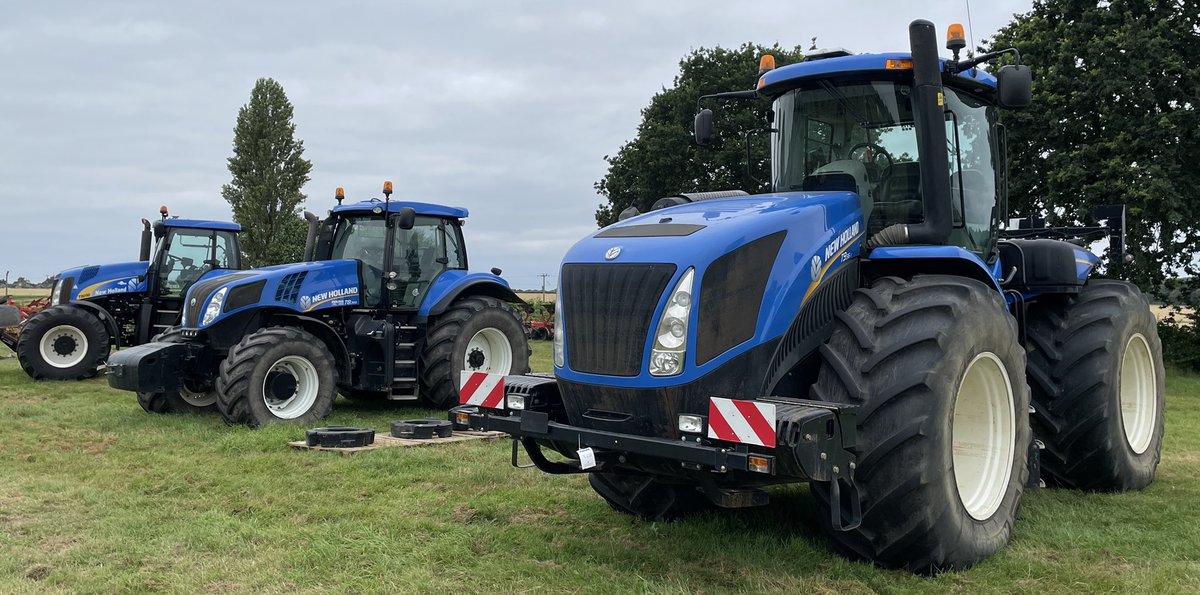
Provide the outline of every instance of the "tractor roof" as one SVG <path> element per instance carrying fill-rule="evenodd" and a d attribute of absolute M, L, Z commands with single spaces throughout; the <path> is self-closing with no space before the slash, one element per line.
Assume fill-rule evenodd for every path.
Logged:
<path fill-rule="evenodd" d="M 402 208 L 409 207 L 415 210 L 418 215 L 424 215 L 440 217 L 450 217 L 462 219 L 468 217 L 468 210 L 464 208 L 447 206 L 421 202 L 393 200 L 385 204 L 387 209 L 391 213 L 399 212 Z M 376 199 L 374 200 L 339 205 L 331 209 L 333 213 L 371 212 L 375 207 L 384 208 L 385 203 Z"/>
<path fill-rule="evenodd" d="M 889 60 L 902 60 L 911 61 L 911 53 L 884 53 L 882 54 L 863 54 L 810 60 L 781 67 L 767 72 L 760 77 L 759 88 L 765 95 L 773 96 L 793 87 L 802 79 L 815 78 L 825 78 L 840 75 L 851 75 L 857 73 L 884 72 L 897 72 L 887 68 Z M 976 67 L 957 74 L 967 88 L 977 92 L 990 93 L 996 89 L 996 78 L 991 74 Z"/>
<path fill-rule="evenodd" d="M 240 225 L 234 223 L 221 221 L 186 219 L 169 218 L 163 221 L 163 225 L 167 227 L 189 228 L 200 229 L 230 231 L 239 232 L 243 230 Z"/>

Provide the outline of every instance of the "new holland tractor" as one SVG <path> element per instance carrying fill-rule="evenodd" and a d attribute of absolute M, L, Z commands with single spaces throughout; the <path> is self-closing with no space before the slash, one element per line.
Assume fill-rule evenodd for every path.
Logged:
<path fill-rule="evenodd" d="M 276 422 L 314 423 L 328 415 L 339 392 L 350 399 L 416 401 L 445 410 L 457 404 L 459 370 L 501 374 L 528 372 L 529 346 L 520 320 L 510 305 L 522 303 L 494 267 L 490 273 L 470 273 L 462 230 L 467 209 L 417 202 L 391 201 L 392 184 L 384 184 L 384 198 L 343 205 L 344 191 L 336 189 L 337 204 L 323 221 L 308 212 L 309 233 L 303 262 L 243 271 L 214 271 L 188 291 L 181 325 L 157 341 L 114 354 L 106 366 L 111 387 L 138 392 L 138 401 L 147 412 L 166 413 L 189 410 L 179 406 L 179 394 L 208 395 L 228 423 L 255 426 Z"/>
<path fill-rule="evenodd" d="M 226 222 L 171 218 L 165 206 L 160 209 L 161 220 L 152 223 L 144 218 L 139 261 L 77 267 L 59 273 L 51 294 L 51 307 L 30 317 L 15 340 L 0 333 L 0 339 L 16 351 L 22 369 L 33 379 L 69 380 L 90 378 L 95 375 L 113 349 L 146 343 L 154 336 L 179 323 L 184 295 L 199 278 L 209 271 L 240 268 L 239 225 Z M 157 239 L 157 249 L 152 252 L 152 237 Z"/>
<path fill-rule="evenodd" d="M 1029 67 L 1009 64 L 990 74 L 977 66 L 1009 51 L 959 60 L 963 28 L 951 26 L 948 45 L 955 58 L 940 58 L 933 24 L 917 20 L 910 25 L 911 53 L 853 55 L 837 50 L 777 69 L 766 59 L 756 89 L 717 97 L 770 101 L 773 192 L 756 195 L 734 192 L 668 197 L 650 212 L 626 218 L 579 241 L 562 260 L 552 377 L 463 375 L 462 405 L 449 413 L 456 426 L 509 432 L 535 465 L 548 473 L 589 473 L 590 486 L 615 510 L 649 519 L 667 519 L 714 506 L 734 508 L 766 504 L 773 484 L 810 482 L 822 523 L 841 552 L 876 564 L 925 572 L 968 567 L 1008 543 L 1025 487 L 1045 482 L 1076 489 L 1114 491 L 1141 489 L 1152 481 L 1160 455 L 1165 397 L 1161 346 L 1146 298 L 1132 284 L 1093 275 L 1100 259 L 1081 247 L 1092 237 L 1111 233 L 1111 255 L 1121 255 L 1123 208 L 1108 217 L 1109 227 L 1005 230 L 1006 156 L 1001 111 L 1031 102 Z M 713 114 L 705 109 L 697 115 L 697 141 L 708 140 Z"/>

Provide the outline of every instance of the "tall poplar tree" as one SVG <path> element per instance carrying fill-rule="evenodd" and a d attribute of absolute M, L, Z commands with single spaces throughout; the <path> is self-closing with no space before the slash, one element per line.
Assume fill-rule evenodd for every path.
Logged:
<path fill-rule="evenodd" d="M 240 242 L 248 266 L 259 267 L 301 260 L 306 234 L 306 228 L 299 209 L 306 198 L 301 189 L 308 182 L 312 164 L 303 157 L 303 142 L 296 138 L 292 106 L 280 84 L 269 78 L 261 78 L 255 83 L 249 103 L 240 108 L 234 132 L 233 154 L 227 161 L 232 180 L 222 188 L 222 195 L 231 205 L 235 221 L 245 229 Z"/>

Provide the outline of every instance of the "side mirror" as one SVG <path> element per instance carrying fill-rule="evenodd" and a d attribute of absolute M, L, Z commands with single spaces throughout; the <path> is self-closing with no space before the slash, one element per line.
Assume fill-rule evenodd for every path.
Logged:
<path fill-rule="evenodd" d="M 409 230 L 414 227 L 416 214 L 415 210 L 410 207 L 403 207 L 399 212 L 398 216 L 397 216 L 399 228 L 403 230 Z"/>
<path fill-rule="evenodd" d="M 1028 107 L 1032 102 L 1032 76 L 1029 67 L 1025 65 L 1008 65 L 1001 68 L 997 74 L 997 102 L 1000 107 L 1011 109 L 1018 109 Z"/>
<path fill-rule="evenodd" d="M 701 110 L 696 114 L 694 122 L 694 134 L 695 142 L 701 146 L 707 146 L 711 143 L 713 114 L 711 110 L 706 108 Z"/>

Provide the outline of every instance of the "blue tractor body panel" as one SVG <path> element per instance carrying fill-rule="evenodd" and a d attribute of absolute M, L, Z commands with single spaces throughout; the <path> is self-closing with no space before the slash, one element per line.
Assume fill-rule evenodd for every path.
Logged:
<path fill-rule="evenodd" d="M 163 221 L 163 225 L 169 228 L 173 227 L 195 229 L 202 229 L 223 231 L 242 232 L 241 226 L 235 223 L 221 221 L 207 220 L 183 219 L 167 219 Z"/>
<path fill-rule="evenodd" d="M 998 259 L 990 266 L 983 262 L 976 254 L 958 246 L 894 246 L 877 248 L 870 252 L 871 261 L 886 263 L 890 261 L 910 261 L 953 260 L 971 264 L 979 268 L 976 278 L 989 280 L 993 288 L 999 291 L 1000 287 L 997 280 L 1003 277 L 1001 270 L 1002 266 Z"/>
<path fill-rule="evenodd" d="M 220 314 L 207 324 L 201 324 L 200 315 L 184 315 L 183 328 L 198 329 L 211 327 L 230 317 L 247 310 L 259 308 L 276 308 L 299 313 L 307 313 L 326 309 L 357 306 L 360 302 L 359 262 L 353 259 L 279 265 L 246 271 L 214 271 L 207 274 L 189 290 L 186 298 L 187 312 L 202 313 L 220 289 L 227 286 L 226 302 Z M 229 309 L 229 295 L 237 288 L 262 283 L 260 298 Z M 220 279 L 229 279 L 228 283 L 220 283 Z"/>
<path fill-rule="evenodd" d="M 695 268 L 694 295 L 703 287 L 705 270 L 718 258 L 748 243 L 781 232 L 786 233 L 774 263 L 762 262 L 762 267 L 771 267 L 754 336 L 697 367 L 696 362 L 696 333 L 689 333 L 687 356 L 682 374 L 669 377 L 650 376 L 648 363 L 653 339 L 649 331 L 645 339 L 642 372 L 634 377 L 604 376 L 578 372 L 570 368 L 570 350 L 566 347 L 566 366 L 555 370 L 559 378 L 582 383 L 641 388 L 673 386 L 692 382 L 753 348 L 777 339 L 787 331 L 804 301 L 823 281 L 849 260 L 857 258 L 865 232 L 857 195 L 849 192 L 792 192 L 698 202 L 655 211 L 617 223 L 575 244 L 566 255 L 562 264 L 611 263 L 673 263 L 678 266 L 655 310 L 650 331 L 658 324 L 670 291 L 689 268 Z M 704 226 L 686 236 L 596 237 L 609 231 L 633 226 L 669 225 Z M 688 325 L 696 329 L 699 309 L 693 307 Z M 619 256 L 607 258 L 613 248 L 620 248 Z M 562 308 L 568 312 L 572 305 L 564 301 Z"/>
<path fill-rule="evenodd" d="M 911 60 L 911 53 L 882 53 L 880 54 L 863 54 L 806 61 L 788 65 L 766 72 L 759 78 L 759 87 L 765 89 L 790 87 L 804 79 L 817 78 L 826 79 L 840 74 L 853 75 L 867 75 L 884 71 L 888 71 L 887 64 L 889 60 Z M 995 76 L 976 67 L 959 73 L 953 76 L 963 79 L 962 83 L 978 85 L 989 91 L 994 91 L 997 85 Z M 940 63 L 944 72 L 945 59 Z"/>
<path fill-rule="evenodd" d="M 84 300 L 119 294 L 131 294 L 144 293 L 146 289 L 145 277 L 150 263 L 141 261 L 99 265 L 92 265 L 67 269 L 59 274 L 59 279 L 73 279 L 73 287 L 69 296 L 70 301 Z"/>
<path fill-rule="evenodd" d="M 382 209 L 387 208 L 388 213 L 397 213 L 404 208 L 412 208 L 419 215 L 457 218 L 462 220 L 468 216 L 468 210 L 464 208 L 447 206 L 421 202 L 395 200 L 386 203 L 382 201 L 374 200 L 338 205 L 332 209 L 332 213 L 337 214 L 360 213 L 371 213 L 376 208 Z"/>

